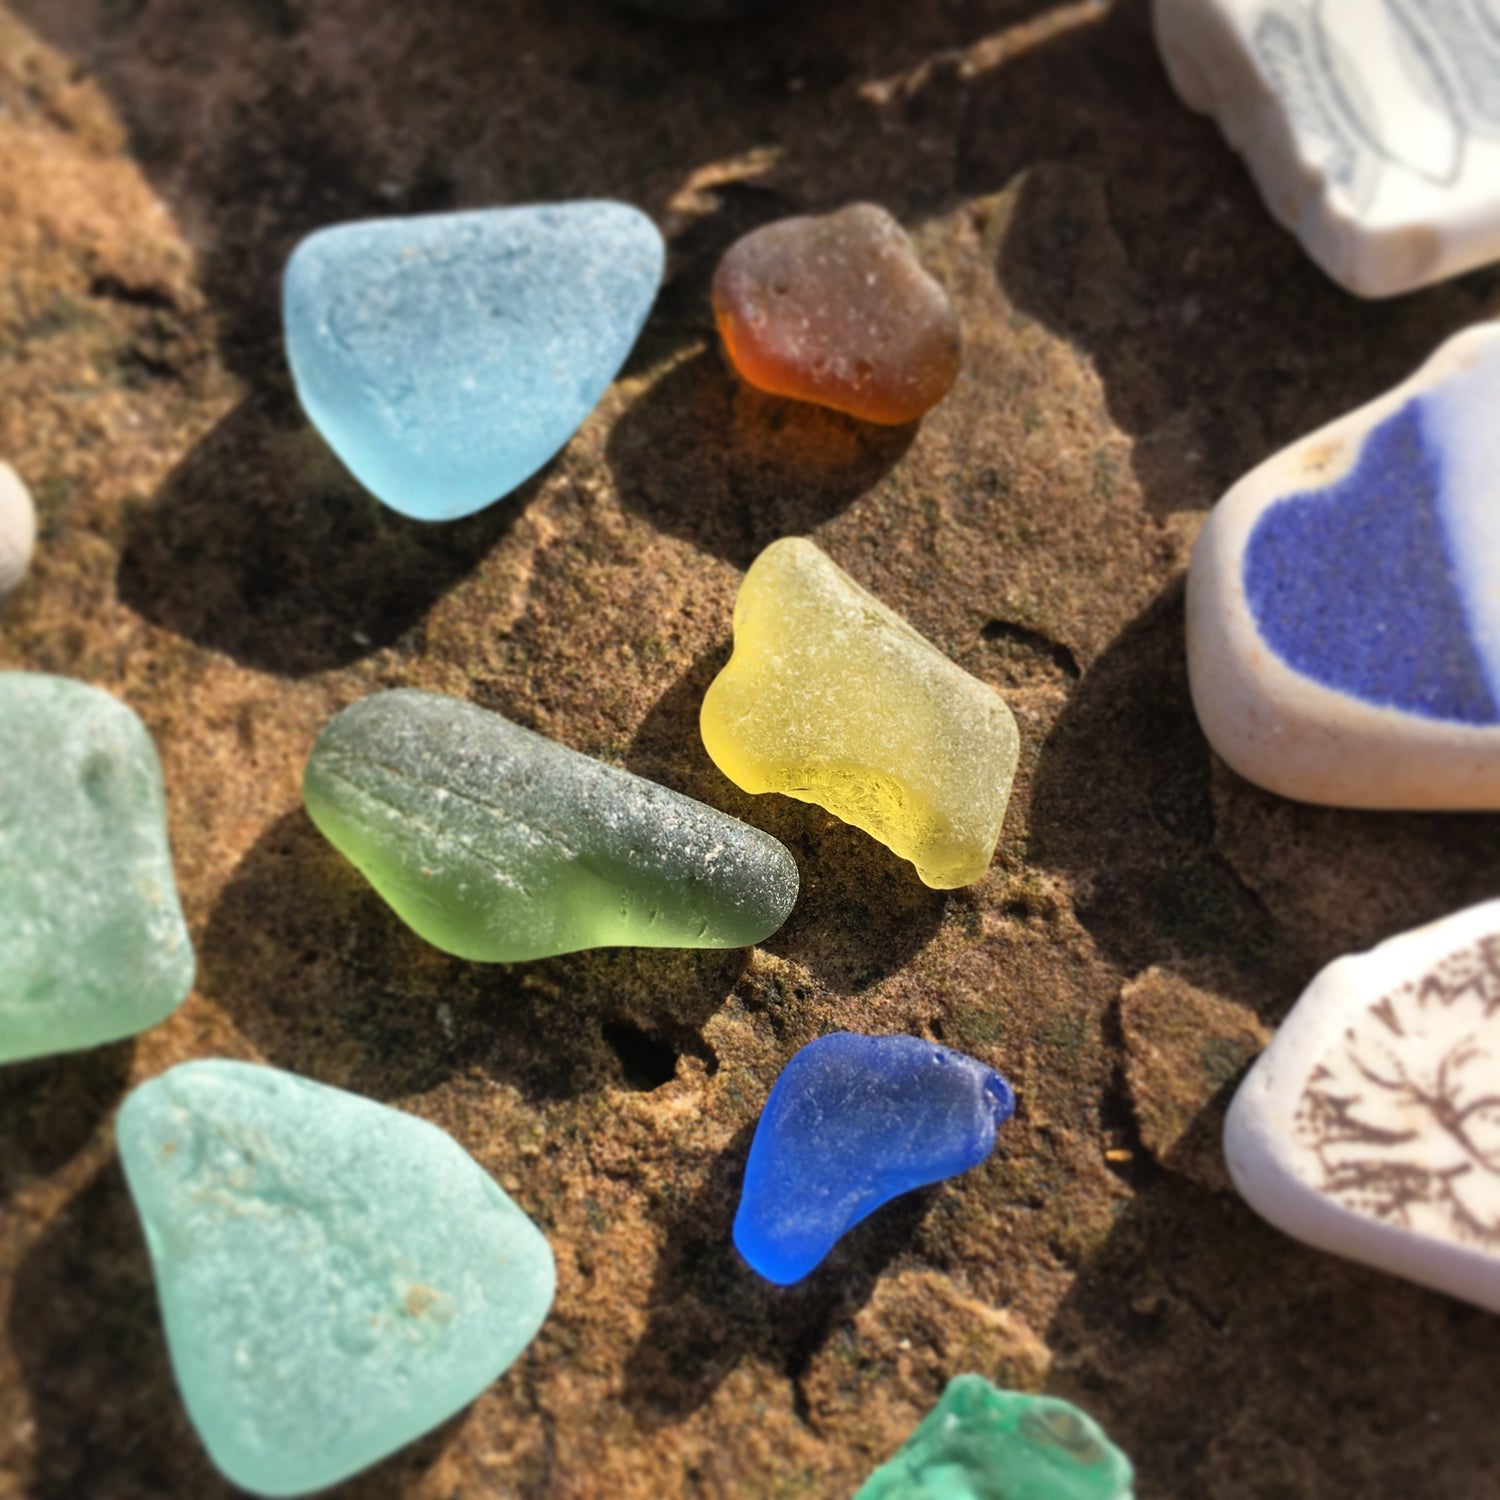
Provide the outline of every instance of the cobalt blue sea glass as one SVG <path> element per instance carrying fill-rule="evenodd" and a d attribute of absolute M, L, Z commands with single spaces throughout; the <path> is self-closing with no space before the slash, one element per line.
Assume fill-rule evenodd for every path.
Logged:
<path fill-rule="evenodd" d="M 601 201 L 494 209 L 352 223 L 317 231 L 296 248 L 286 270 L 283 294 L 286 347 L 300 401 L 312 422 L 359 481 L 391 508 L 419 520 L 453 520 L 481 509 L 519 486 L 560 450 L 597 404 L 633 347 L 656 295 L 665 258 L 661 236 L 649 218 L 625 204 Z"/>
<path fill-rule="evenodd" d="M 1245 548 L 1242 579 L 1257 629 L 1277 656 L 1308 678 L 1369 703 L 1432 719 L 1486 726 L 1500 721 L 1500 509 L 1497 505 L 1494 434 L 1500 421 L 1500 352 L 1493 352 L 1399 407 L 1369 433 L 1350 472 L 1325 488 L 1292 494 L 1268 507 L 1255 525 Z"/>
<path fill-rule="evenodd" d="M 990 1154 L 997 1129 L 1014 1111 L 1014 1095 L 1003 1077 L 971 1057 L 914 1037 L 833 1033 L 805 1045 L 780 1073 L 756 1128 L 733 1232 L 736 1247 L 755 1271 L 776 1284 L 792 1284 L 814 1270 L 845 1232 L 895 1196 L 968 1170 Z"/>

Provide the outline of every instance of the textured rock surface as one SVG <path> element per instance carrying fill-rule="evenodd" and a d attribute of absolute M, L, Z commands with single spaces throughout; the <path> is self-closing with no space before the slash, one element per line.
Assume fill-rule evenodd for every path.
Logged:
<path fill-rule="evenodd" d="M 42 674 L 0 672 L 0 1063 L 73 1051 L 132 1036 L 164 1020 L 186 997 L 193 983 L 194 956 L 176 889 L 159 760 L 149 734 L 129 707 L 87 684 Z"/>
<path fill-rule="evenodd" d="M 1449 332 L 1500 310 L 1493 272 L 1381 305 L 1340 294 L 1274 222 L 1216 128 L 1182 108 L 1162 74 L 1143 5 L 987 0 L 821 0 L 727 32 L 662 24 L 591 0 L 232 0 L 5 0 L 0 9 L 0 448 L 37 495 L 43 544 L 0 624 L 0 661 L 86 675 L 138 708 L 163 757 L 183 902 L 201 961 L 196 994 L 135 1043 L 7 1070 L 0 1105 L 0 1490 L 38 1500 L 220 1500 L 225 1494 L 181 1412 L 109 1123 L 124 1088 L 188 1056 L 254 1057 L 368 1093 L 446 1128 L 544 1229 L 558 1256 L 558 1303 L 532 1347 L 466 1415 L 347 1487 L 343 1500 L 852 1496 L 965 1369 L 1075 1400 L 1133 1457 L 1142 1495 L 1407 1500 L 1437 1482 L 1463 1496 L 1497 1489 L 1499 1352 L 1490 1315 L 1304 1247 L 1141 1144 L 1137 1101 L 1167 1110 L 1171 1077 L 1125 1071 L 1121 991 L 1153 967 L 1272 1026 L 1325 961 L 1494 894 L 1497 818 L 1343 813 L 1277 801 L 1213 761 L 1185 685 L 1180 577 L 1205 508 L 1265 456 L 1403 380 Z M 601 195 L 641 204 L 669 236 L 669 280 L 625 374 L 554 465 L 502 506 L 444 528 L 408 524 L 361 493 L 300 419 L 280 349 L 279 276 L 294 242 L 319 225 L 358 216 Z M 450 692 L 768 828 L 807 872 L 788 924 L 753 952 L 596 951 L 509 968 L 462 964 L 411 936 L 300 812 L 299 775 L 331 714 L 392 685 Z M 881 845 L 805 803 L 741 794 L 715 772 L 697 737 L 698 704 L 730 649 L 729 614 L 744 568 L 777 535 L 806 535 L 1013 708 L 1023 737 L 1016 789 L 991 874 L 961 893 L 933 893 Z M 963 1188 L 893 1203 L 796 1289 L 770 1289 L 739 1262 L 728 1237 L 758 1104 L 801 1044 L 834 1029 L 923 1033 L 1001 1070 L 1025 1103 Z M 965 375 L 915 432 L 877 430 L 748 391 L 723 369 L 707 291 L 722 250 L 757 224 L 858 199 L 890 207 L 952 295 L 965 329 Z"/>
<path fill-rule="evenodd" d="M 313 821 L 419 934 L 447 952 L 483 963 L 537 958 L 603 946 L 736 948 L 766 939 L 782 925 L 796 900 L 799 873 L 789 852 L 769 835 L 692 799 L 558 745 L 493 713 L 444 695 L 401 691 L 376 694 L 341 712 L 320 735 L 304 773 L 304 799 Z"/>
<path fill-rule="evenodd" d="M 253 1493 L 282 1497 L 310 1493 L 355 1473 L 452 1416 L 499 1377 L 534 1338 L 553 1299 L 556 1267 L 543 1235 L 456 1142 L 425 1121 L 285 1072 L 220 1059 L 185 1063 L 132 1092 L 119 1113 L 118 1134 L 122 1162 L 150 1252 L 174 1371 L 195 1427 L 222 1473 Z"/>

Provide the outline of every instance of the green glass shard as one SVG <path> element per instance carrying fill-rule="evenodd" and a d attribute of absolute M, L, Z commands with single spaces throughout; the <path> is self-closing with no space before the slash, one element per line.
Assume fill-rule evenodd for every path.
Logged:
<path fill-rule="evenodd" d="M 172 1364 L 190 1417 L 216 1465 L 237 1485 L 263 1496 L 303 1495 L 353 1474 L 452 1416 L 500 1375 L 530 1343 L 550 1308 L 555 1286 L 554 1257 L 537 1228 L 460 1146 L 435 1126 L 377 1103 L 276 1070 L 223 1059 L 184 1063 L 133 1091 L 118 1114 L 118 1145 L 153 1263 Z"/>
<path fill-rule="evenodd" d="M 167 834 L 164 788 L 155 746 L 135 713 L 107 694 L 80 682 L 41 674 L 0 672 L 0 1063 L 82 1049 L 136 1034 L 160 1022 L 182 1002 L 193 984 L 194 956 L 179 904 Z"/>
<path fill-rule="evenodd" d="M 304 797 L 311 818 L 414 930 L 441 949 L 474 961 L 517 961 L 601 946 L 730 948 L 759 942 L 781 926 L 796 899 L 799 874 L 789 852 L 771 836 L 683 795 L 556 744 L 488 711 L 443 695 L 405 690 L 376 694 L 343 711 L 323 730 L 305 770 Z"/>
<path fill-rule="evenodd" d="M 854 1500 L 1133 1500 L 1133 1467 L 1091 1418 L 1064 1400 L 998 1389 L 981 1376 L 966 1373 L 951 1380 L 938 1404 L 918 1426 L 895 1456 L 867 1479 Z"/>

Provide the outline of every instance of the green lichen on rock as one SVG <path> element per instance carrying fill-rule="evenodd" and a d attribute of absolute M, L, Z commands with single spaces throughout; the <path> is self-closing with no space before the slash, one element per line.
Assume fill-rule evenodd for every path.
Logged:
<path fill-rule="evenodd" d="M 938 1404 L 918 1426 L 895 1456 L 866 1480 L 854 1500 L 1133 1500 L 1133 1467 L 1093 1420 L 1069 1403 L 1056 1398 L 1000 1390 L 979 1375 L 955 1376 Z"/>
<path fill-rule="evenodd" d="M 519 961 L 601 946 L 728 948 L 758 943 L 781 926 L 797 897 L 798 872 L 789 852 L 772 837 L 700 802 L 552 742 L 493 713 L 440 694 L 401 690 L 372 695 L 342 712 L 325 728 L 312 753 L 304 779 L 304 797 L 311 818 L 414 930 L 440 949 L 475 961 Z"/>
<path fill-rule="evenodd" d="M 118 1040 L 157 1025 L 183 1001 L 194 981 L 194 957 L 178 898 L 167 834 L 164 787 L 154 744 L 135 713 L 107 694 L 81 682 L 44 674 L 0 673 L 0 1062 L 64 1053 Z"/>

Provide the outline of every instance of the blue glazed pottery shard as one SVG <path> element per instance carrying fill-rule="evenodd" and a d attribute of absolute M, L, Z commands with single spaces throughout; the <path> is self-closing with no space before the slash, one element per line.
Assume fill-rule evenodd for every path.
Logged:
<path fill-rule="evenodd" d="M 231 1481 L 257 1495 L 294 1496 L 320 1489 L 364 1468 L 455 1414 L 501 1374 L 531 1342 L 551 1305 L 555 1283 L 553 1255 L 538 1229 L 459 1145 L 435 1126 L 385 1106 L 275 1069 L 224 1060 L 186 1062 L 133 1091 L 118 1114 L 118 1140 L 129 1189 L 140 1214 L 156 1278 L 173 1368 L 191 1419 L 214 1462 Z"/>
<path fill-rule="evenodd" d="M 1500 808 L 1500 419 L 1500 324 L 1486 324 L 1451 340 L 1405 385 L 1280 453 L 1232 489 L 1208 519 L 1195 550 L 1188 587 L 1189 666 L 1195 706 L 1214 749 L 1246 777 L 1287 796 L 1337 805 L 1400 808 Z"/>
<path fill-rule="evenodd" d="M 733 1232 L 736 1247 L 755 1271 L 776 1284 L 793 1284 L 815 1269 L 843 1234 L 893 1197 L 971 1169 L 989 1155 L 998 1128 L 1014 1111 L 1014 1098 L 1008 1083 L 996 1072 L 964 1054 L 909 1036 L 874 1037 L 836 1032 L 805 1045 L 780 1073 L 756 1128 Z"/>
<path fill-rule="evenodd" d="M 664 245 L 652 221 L 627 204 L 599 201 L 495 209 L 352 223 L 317 231 L 298 245 L 287 267 L 283 291 L 285 338 L 297 392 L 308 416 L 356 478 L 389 507 L 419 520 L 453 520 L 481 509 L 515 489 L 558 452 L 592 411 L 629 355 L 654 300 L 664 266 Z"/>

